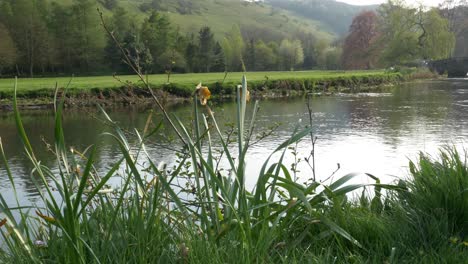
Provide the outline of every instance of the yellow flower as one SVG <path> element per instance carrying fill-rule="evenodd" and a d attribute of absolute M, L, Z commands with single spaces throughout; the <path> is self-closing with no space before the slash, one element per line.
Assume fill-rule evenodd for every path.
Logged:
<path fill-rule="evenodd" d="M 207 86 L 202 86 L 201 83 L 199 83 L 196 88 L 196 94 L 199 98 L 201 105 L 206 105 L 208 99 L 210 99 L 211 95 L 211 93 Z"/>
<path fill-rule="evenodd" d="M 251 91 L 247 90 L 246 95 L 246 102 L 249 102 L 250 100 L 250 92 Z M 238 87 L 240 94 L 240 98 L 242 98 L 242 86 L 240 85 L 238 85 Z"/>
<path fill-rule="evenodd" d="M 36 209 L 36 214 L 40 217 L 46 221 L 50 223 L 55 223 L 56 221 L 56 219 L 52 217 L 44 215 L 38 211 Z"/>
<path fill-rule="evenodd" d="M 6 218 L 0 221 L 0 227 L 1 227 L 6 224 L 7 220 Z"/>

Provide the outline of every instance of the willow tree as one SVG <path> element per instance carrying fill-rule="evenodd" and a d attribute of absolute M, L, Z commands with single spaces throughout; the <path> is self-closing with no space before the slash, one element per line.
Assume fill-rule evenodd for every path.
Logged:
<path fill-rule="evenodd" d="M 433 9 L 428 12 L 424 14 L 425 18 L 425 22 L 421 28 L 424 30 L 425 35 L 421 39 L 422 50 L 422 54 L 423 58 L 428 59 L 440 59 L 449 58 L 452 54 L 454 50 L 455 46 L 455 34 L 449 30 L 449 23 L 447 19 L 442 18 L 439 14 L 437 10 Z"/>
<path fill-rule="evenodd" d="M 455 42 L 455 38 L 453 33 L 449 31 L 448 21 L 440 16 L 436 9 L 428 10 L 422 6 L 415 8 L 405 6 L 399 2 L 388 1 L 389 3 L 382 5 L 379 11 L 381 16 L 380 25 L 380 29 L 382 33 L 382 37 L 379 42 L 383 51 L 382 59 L 385 64 L 390 65 L 399 64 L 424 59 L 438 59 L 450 57 L 454 47 Z"/>

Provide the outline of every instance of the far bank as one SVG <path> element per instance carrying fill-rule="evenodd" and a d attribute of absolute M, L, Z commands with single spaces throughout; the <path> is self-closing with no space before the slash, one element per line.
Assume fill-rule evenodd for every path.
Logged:
<path fill-rule="evenodd" d="M 388 89 L 388 86 L 405 81 L 411 78 L 410 74 L 379 70 L 381 71 L 308 71 L 286 72 L 211 73 L 189 74 L 164 74 L 150 75 L 146 77 L 153 88 L 164 101 L 171 104 L 186 101 L 192 96 L 197 84 L 201 82 L 210 89 L 213 99 L 231 98 L 234 94 L 234 88 L 239 84 L 242 75 L 246 73 L 249 83 L 249 88 L 254 98 L 295 96 L 310 92 L 328 94 L 336 92 L 377 92 Z M 137 76 L 131 75 L 124 76 L 70 77 L 44 78 L 19 78 L 17 93 L 22 107 L 31 109 L 52 107 L 56 85 L 59 89 L 59 96 L 66 94 L 66 107 L 82 107 L 93 106 L 97 104 L 113 106 L 124 105 L 151 104 L 150 94 L 147 89 L 142 87 Z M 13 95 L 15 79 L 0 79 L 0 110 L 11 110 L 11 99 Z"/>

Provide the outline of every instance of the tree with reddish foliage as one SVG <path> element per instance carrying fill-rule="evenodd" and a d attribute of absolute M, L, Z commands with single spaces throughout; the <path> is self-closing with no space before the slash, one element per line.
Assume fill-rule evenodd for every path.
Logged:
<path fill-rule="evenodd" d="M 342 59 L 344 68 L 347 69 L 369 69 L 373 67 L 378 58 L 373 46 L 379 36 L 378 27 L 378 18 L 374 11 L 364 11 L 354 18 L 350 27 L 349 34 L 346 38 L 344 43 Z"/>

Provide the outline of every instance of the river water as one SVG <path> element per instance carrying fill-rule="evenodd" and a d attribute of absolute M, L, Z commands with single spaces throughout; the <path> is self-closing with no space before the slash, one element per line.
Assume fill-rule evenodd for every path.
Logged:
<path fill-rule="evenodd" d="M 440 148 L 447 145 L 455 145 L 460 151 L 468 146 L 468 79 L 458 79 L 403 84 L 386 93 L 340 94 L 332 96 L 317 96 L 311 99 L 314 133 L 318 138 L 316 145 L 316 174 L 318 180 L 328 179 L 339 166 L 339 170 L 333 175 L 334 179 L 351 172 L 363 172 L 370 173 L 378 177 L 385 183 L 409 176 L 407 167 L 409 159 L 415 159 L 421 150 L 435 156 Z M 305 98 L 289 98 L 287 99 L 261 100 L 256 125 L 259 134 L 277 126 L 271 135 L 251 147 L 247 160 L 247 185 L 253 186 L 260 167 L 272 151 L 282 142 L 290 137 L 296 126 L 305 127 L 309 121 Z M 97 165 L 99 171 L 103 173 L 121 156 L 115 142 L 110 137 L 100 136 L 101 133 L 113 130 L 103 120 L 103 115 L 93 109 L 82 109 L 78 110 L 66 110 L 64 117 L 64 128 L 67 145 L 81 151 L 93 143 L 99 142 Z M 31 166 L 25 154 L 16 130 L 13 113 L 0 113 L 0 134 L 21 203 L 35 203 L 39 198 L 37 189 L 31 177 Z M 47 148 L 47 143 L 53 144 L 53 113 L 49 111 L 22 111 L 23 121 L 36 155 L 44 165 L 56 168 L 53 154 Z M 175 161 L 174 149 L 180 149 L 176 141 L 167 140 L 175 137 L 167 125 L 160 132 L 152 137 L 146 147 L 155 163 L 164 162 L 170 165 Z M 144 128 L 150 111 L 136 108 L 107 109 L 109 116 L 123 128 L 129 131 L 136 127 L 141 132 Z M 231 102 L 213 104 L 212 108 L 222 130 L 227 131 L 236 118 L 235 104 Z M 311 151 L 310 138 L 304 138 L 297 146 L 296 158 L 300 159 L 297 176 L 300 181 L 304 181 L 312 177 L 311 169 L 304 161 Z M 5 170 L 5 165 L 0 162 L 0 192 L 8 201 L 13 201 L 13 192 Z M 189 123 L 192 117 L 192 107 L 188 105 L 170 107 L 170 112 L 181 118 L 184 122 Z M 285 164 L 289 166 L 296 159 L 289 149 Z M 162 118 L 156 113 L 152 116 L 153 124 Z M 369 181 L 363 176 L 355 181 Z M 137 142 L 130 135 L 130 142 Z"/>

